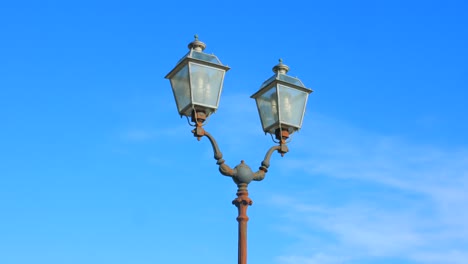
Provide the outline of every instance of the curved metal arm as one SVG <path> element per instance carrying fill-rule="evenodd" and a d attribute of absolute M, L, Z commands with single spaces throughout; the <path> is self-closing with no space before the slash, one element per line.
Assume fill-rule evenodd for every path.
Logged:
<path fill-rule="evenodd" d="M 209 133 L 205 131 L 204 132 L 204 136 L 206 136 L 209 140 L 212 146 L 214 154 L 214 160 L 215 158 L 218 162 L 221 158 L 222 159 L 223 156 L 216 141 L 213 136 Z"/>
<path fill-rule="evenodd" d="M 266 171 L 270 165 L 270 160 L 272 153 L 276 150 L 281 150 L 281 146 L 274 146 L 270 148 L 266 154 L 264 159 L 261 164 L 261 168 L 262 166 Z"/>
<path fill-rule="evenodd" d="M 216 141 L 212 135 L 204 130 L 201 126 L 197 126 L 196 130 L 191 131 L 193 132 L 195 137 L 198 137 L 199 140 L 201 136 L 206 136 L 209 140 L 212 146 L 214 154 L 214 159 L 218 160 L 217 161 L 217 165 L 219 166 L 219 170 L 222 175 L 233 177 L 234 173 L 233 169 L 226 164 L 224 159 L 222 159 L 223 156 Z"/>
<path fill-rule="evenodd" d="M 254 173 L 254 177 L 253 180 L 258 181 L 260 181 L 264 179 L 270 165 L 270 158 L 274 151 L 278 151 L 278 152 L 282 153 L 282 155 L 288 151 L 287 147 L 284 143 L 280 145 L 271 147 L 267 152 L 263 161 L 262 162 L 260 167 L 258 171 Z"/>

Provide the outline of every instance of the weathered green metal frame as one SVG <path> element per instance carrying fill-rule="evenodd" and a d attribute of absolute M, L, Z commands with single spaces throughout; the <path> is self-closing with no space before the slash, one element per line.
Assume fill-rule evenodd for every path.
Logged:
<path fill-rule="evenodd" d="M 281 121 L 281 116 L 279 101 L 280 97 L 278 88 L 279 89 L 277 85 L 281 85 L 299 90 L 308 94 L 312 93 L 314 91 L 308 88 L 299 86 L 295 84 L 284 81 L 278 78 L 280 74 L 276 73 L 271 77 L 267 81 L 271 80 L 271 82 L 266 85 L 250 97 L 256 100 L 257 109 L 259 109 L 257 98 L 262 95 L 273 87 L 276 89 L 276 94 L 278 101 L 277 105 L 278 121 L 271 125 L 263 129 L 263 121 L 264 121 L 262 116 L 259 111 L 260 120 L 261 119 L 262 128 L 265 133 L 269 133 L 271 129 L 276 127 L 281 128 L 289 127 L 294 128 L 294 131 L 298 130 L 301 128 L 305 112 L 308 99 L 307 95 L 302 113 L 301 124 L 298 126 L 290 124 L 286 122 Z"/>
<path fill-rule="evenodd" d="M 191 82 L 191 78 L 192 78 L 191 74 L 190 63 L 193 63 L 217 69 L 223 70 L 225 74 L 230 68 L 230 67 L 220 64 L 213 63 L 192 57 L 193 52 L 198 52 L 203 53 L 200 51 L 196 51 L 192 48 L 187 55 L 177 63 L 177 64 L 164 78 L 171 80 L 171 78 L 183 68 L 187 65 L 188 66 L 189 76 L 190 101 L 190 104 L 178 112 L 182 116 L 189 116 L 191 112 L 189 110 L 195 108 L 193 107 L 200 106 L 206 108 L 212 109 L 213 113 L 217 110 L 218 104 L 215 109 L 211 106 L 209 106 L 202 104 L 194 104 L 193 99 L 193 94 Z M 224 75 L 221 83 L 221 87 L 218 96 L 217 101 L 219 105 L 221 95 L 224 82 Z M 176 100 L 176 104 L 178 104 L 174 89 L 172 89 L 174 98 Z"/>

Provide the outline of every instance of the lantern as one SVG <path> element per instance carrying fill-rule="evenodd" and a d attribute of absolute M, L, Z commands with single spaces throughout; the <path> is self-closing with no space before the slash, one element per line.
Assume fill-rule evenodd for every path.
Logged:
<path fill-rule="evenodd" d="M 264 132 L 276 135 L 277 139 L 288 136 L 301 128 L 306 106 L 308 95 L 313 91 L 305 87 L 303 83 L 297 78 L 289 76 L 285 73 L 289 72 L 289 67 L 283 64 L 281 58 L 279 64 L 272 68 L 275 74 L 263 83 L 258 91 L 250 97 L 256 100 L 258 110 Z"/>
<path fill-rule="evenodd" d="M 217 110 L 222 89 L 225 72 L 231 68 L 223 65 L 215 55 L 207 54 L 202 51 L 207 47 L 203 42 L 199 41 L 196 35 L 195 40 L 188 45 L 189 51 L 165 77 L 170 80 L 178 111 L 181 116 L 192 116 L 196 112 L 202 113 L 207 116 Z"/>

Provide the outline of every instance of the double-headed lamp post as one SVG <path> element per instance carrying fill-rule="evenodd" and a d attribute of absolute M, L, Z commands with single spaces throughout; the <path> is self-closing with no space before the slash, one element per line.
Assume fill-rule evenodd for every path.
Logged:
<path fill-rule="evenodd" d="M 248 205 L 252 205 L 252 201 L 249 197 L 247 187 L 252 180 L 259 181 L 263 180 L 268 169 L 271 155 L 276 151 L 283 155 L 288 152 L 286 141 L 290 135 L 301 128 L 308 96 L 312 91 L 304 86 L 300 79 L 286 75 L 290 68 L 281 62 L 273 67 L 274 75 L 265 81 L 257 92 L 251 96 L 256 102 L 264 132 L 273 135 L 277 144 L 270 148 L 267 152 L 258 171 L 254 172 L 243 161 L 233 169 L 226 164 L 222 154 L 214 137 L 203 128 L 206 119 L 217 110 L 222 89 L 224 76 L 229 67 L 223 65 L 215 55 L 203 53 L 206 45 L 195 36 L 195 40 L 188 45 L 189 51 L 165 77 L 170 80 L 179 114 L 188 118 L 190 124 L 196 128 L 191 131 L 199 141 L 204 135 L 208 138 L 213 148 L 215 158 L 221 174 L 231 177 L 237 185 L 237 198 L 232 202 L 238 209 L 238 264 L 247 264 L 247 223 L 249 219 L 246 214 Z"/>

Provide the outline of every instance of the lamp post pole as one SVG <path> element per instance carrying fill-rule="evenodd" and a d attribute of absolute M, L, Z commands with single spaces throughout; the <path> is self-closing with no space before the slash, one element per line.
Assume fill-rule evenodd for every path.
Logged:
<path fill-rule="evenodd" d="M 252 181 L 260 181 L 264 179 L 270 164 L 270 158 L 275 151 L 283 155 L 288 152 L 286 141 L 292 133 L 300 129 L 302 122 L 308 95 L 313 91 L 305 87 L 299 79 L 286 75 L 289 68 L 281 62 L 272 69 L 276 73 L 261 85 L 261 89 L 251 96 L 256 100 L 264 132 L 273 135 L 279 144 L 269 148 L 257 172 L 253 172 L 249 166 L 243 161 L 234 168 L 227 166 L 217 143 L 213 136 L 204 129 L 204 123 L 209 116 L 217 110 L 225 73 L 229 68 L 221 63 L 215 55 L 203 53 L 206 45 L 195 36 L 195 40 L 188 45 L 190 50 L 165 77 L 170 80 L 179 114 L 187 117 L 191 125 L 195 127 L 192 131 L 193 135 L 199 140 L 203 137 L 207 137 L 212 146 L 217 165 L 221 174 L 232 178 L 237 186 L 237 197 L 232 202 L 238 209 L 238 264 L 247 264 L 247 223 L 249 219 L 247 215 L 247 209 L 252 203 L 248 193 L 248 184 Z"/>
<path fill-rule="evenodd" d="M 249 219 L 247 215 L 247 210 L 248 206 L 252 205 L 252 200 L 248 196 L 247 184 L 243 183 L 238 184 L 237 197 L 232 203 L 238 208 L 238 215 L 237 219 L 238 223 L 238 264 L 247 264 L 247 223 Z"/>

